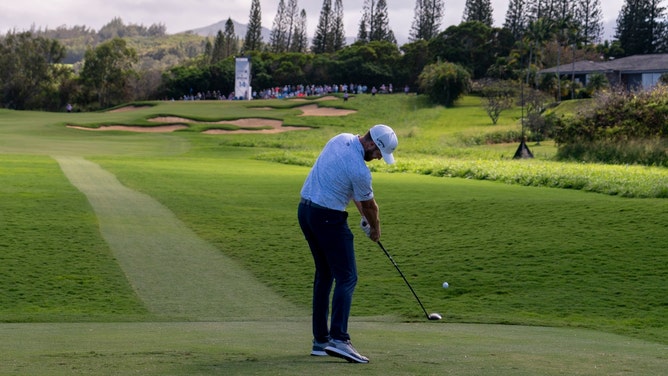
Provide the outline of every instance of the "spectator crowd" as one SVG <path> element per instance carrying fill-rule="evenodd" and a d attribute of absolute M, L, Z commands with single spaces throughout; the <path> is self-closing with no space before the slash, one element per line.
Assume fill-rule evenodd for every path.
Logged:
<path fill-rule="evenodd" d="M 252 99 L 277 99 L 296 98 L 318 96 L 341 93 L 348 94 L 369 94 L 373 95 L 380 94 L 392 94 L 394 90 L 393 84 L 382 84 L 378 89 L 375 85 L 370 88 L 366 85 L 349 83 L 351 84 L 317 85 L 285 85 L 281 87 L 274 87 L 252 92 Z M 201 92 L 194 93 L 191 89 L 191 93 L 182 96 L 181 100 L 235 100 L 246 99 L 235 97 L 234 91 L 225 96 L 220 90 Z M 410 91 L 408 85 L 403 89 L 407 95 Z"/>

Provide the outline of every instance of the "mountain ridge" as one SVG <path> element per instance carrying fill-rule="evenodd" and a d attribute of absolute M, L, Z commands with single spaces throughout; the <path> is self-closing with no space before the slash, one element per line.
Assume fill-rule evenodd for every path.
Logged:
<path fill-rule="evenodd" d="M 205 37 L 215 37 L 219 30 L 223 32 L 225 31 L 225 26 L 227 19 L 209 25 L 184 31 L 180 33 L 190 33 Z M 234 26 L 235 35 L 241 40 L 245 38 L 248 28 L 248 24 L 243 24 L 232 19 Z M 261 28 L 262 41 L 269 44 L 271 35 L 271 30 L 265 27 Z M 350 45 L 354 43 L 356 39 L 355 37 L 345 37 L 346 45 Z M 309 41 L 310 43 L 310 36 Z"/>
<path fill-rule="evenodd" d="M 219 30 L 223 32 L 225 31 L 225 26 L 227 19 L 212 24 L 210 25 L 184 31 L 183 33 L 190 33 L 198 35 L 205 37 L 215 37 Z M 232 20 L 234 27 L 235 35 L 241 39 L 245 38 L 248 29 L 248 25 Z M 265 43 L 270 40 L 271 30 L 265 27 L 261 27 L 261 33 L 263 40 Z"/>

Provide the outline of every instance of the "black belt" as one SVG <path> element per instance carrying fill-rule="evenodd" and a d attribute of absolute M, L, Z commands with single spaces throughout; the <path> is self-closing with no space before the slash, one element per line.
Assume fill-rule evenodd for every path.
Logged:
<path fill-rule="evenodd" d="M 300 200 L 300 204 L 303 204 L 307 206 L 320 209 L 330 210 L 332 210 L 328 208 L 317 204 L 309 200 L 303 198 Z"/>

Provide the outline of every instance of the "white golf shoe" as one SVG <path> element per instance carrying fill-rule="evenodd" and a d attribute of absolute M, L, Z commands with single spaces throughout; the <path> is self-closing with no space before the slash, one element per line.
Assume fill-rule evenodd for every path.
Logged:
<path fill-rule="evenodd" d="M 341 358 L 346 360 L 352 363 L 368 363 L 370 359 L 358 353 L 349 340 L 345 341 L 339 340 L 330 340 L 330 345 L 325 348 L 325 351 L 328 355 Z"/>

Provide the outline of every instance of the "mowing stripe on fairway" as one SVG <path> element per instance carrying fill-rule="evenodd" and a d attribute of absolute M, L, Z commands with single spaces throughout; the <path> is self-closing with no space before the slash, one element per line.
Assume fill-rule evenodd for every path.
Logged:
<path fill-rule="evenodd" d="M 280 297 L 220 251 L 199 237 L 182 223 L 170 210 L 149 196 L 123 186 L 114 175 L 106 171 L 96 164 L 79 157 L 59 157 L 55 158 L 71 183 L 86 195 L 97 216 L 102 234 L 136 292 L 151 312 L 159 316 L 189 320 L 248 319 L 262 319 L 306 314 Z"/>

